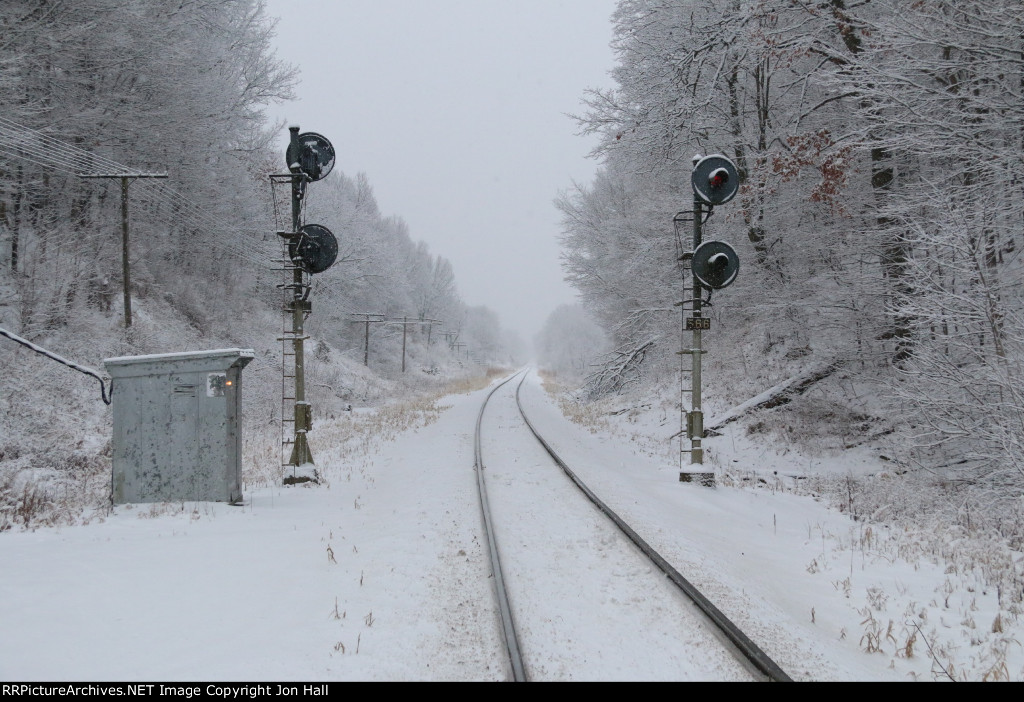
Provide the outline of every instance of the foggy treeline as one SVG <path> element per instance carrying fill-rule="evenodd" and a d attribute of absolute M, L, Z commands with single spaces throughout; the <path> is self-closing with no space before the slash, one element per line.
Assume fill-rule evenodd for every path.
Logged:
<path fill-rule="evenodd" d="M 581 132 L 598 136 L 601 168 L 591 183 L 577 184 L 562 194 L 564 262 L 569 277 L 620 353 L 648 346 L 642 369 L 650 381 L 669 383 L 678 348 L 683 276 L 676 257 L 693 241 L 689 221 L 676 239 L 671 218 L 692 206 L 690 175 L 695 154 L 723 153 L 737 164 L 742 186 L 734 201 L 714 208 L 703 237 L 731 242 L 741 256 L 740 276 L 733 286 L 712 295 L 713 329 L 705 337 L 717 377 L 756 375 L 749 366 L 767 368 L 734 403 L 815 363 L 835 364 L 877 428 L 894 427 L 902 440 L 904 466 L 936 470 L 941 477 L 984 490 L 984 501 L 1017 501 L 1024 486 L 1024 324 L 1020 254 L 1024 241 L 1024 8 L 1018 0 L 731 1 L 621 0 L 614 15 L 614 88 L 588 91 L 578 122 Z"/>

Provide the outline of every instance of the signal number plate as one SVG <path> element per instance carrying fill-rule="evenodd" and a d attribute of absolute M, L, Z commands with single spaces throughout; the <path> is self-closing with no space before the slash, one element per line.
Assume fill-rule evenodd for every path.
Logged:
<path fill-rule="evenodd" d="M 710 330 L 711 326 L 711 318 L 690 318 L 686 318 L 685 323 L 685 330 Z"/>

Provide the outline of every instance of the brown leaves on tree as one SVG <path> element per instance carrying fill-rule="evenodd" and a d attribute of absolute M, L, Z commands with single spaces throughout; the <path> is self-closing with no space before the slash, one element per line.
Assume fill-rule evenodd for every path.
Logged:
<path fill-rule="evenodd" d="M 843 210 L 839 197 L 847 183 L 853 167 L 852 159 L 853 147 L 849 145 L 837 146 L 828 129 L 822 129 L 816 132 L 789 136 L 786 140 L 790 150 L 786 153 L 776 154 L 772 157 L 772 170 L 783 182 L 787 182 L 799 176 L 801 172 L 807 169 L 813 169 L 820 175 L 820 181 L 809 190 L 808 199 L 813 202 L 828 204 L 839 213 Z"/>

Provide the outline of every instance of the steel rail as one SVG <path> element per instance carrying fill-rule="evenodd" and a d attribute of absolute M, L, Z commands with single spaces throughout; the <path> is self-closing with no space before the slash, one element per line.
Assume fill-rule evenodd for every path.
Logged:
<path fill-rule="evenodd" d="M 477 475 L 478 492 L 492 570 L 494 577 L 495 592 L 498 603 L 500 619 L 505 645 L 512 671 L 513 681 L 518 682 L 528 681 L 509 600 L 499 556 L 484 480 L 484 467 L 481 444 L 481 427 L 485 409 L 489 401 L 495 392 L 524 371 L 520 371 L 505 379 L 491 390 L 484 400 L 477 418 L 475 434 L 474 468 Z"/>
<path fill-rule="evenodd" d="M 534 436 L 555 462 L 581 491 L 653 562 L 662 570 L 665 574 L 708 618 L 728 639 L 754 668 L 773 682 L 792 682 L 791 678 L 705 596 L 612 510 L 591 491 L 558 455 L 532 424 L 524 411 L 520 398 L 520 389 L 527 376 L 525 373 L 516 388 L 516 400 L 521 416 Z"/>

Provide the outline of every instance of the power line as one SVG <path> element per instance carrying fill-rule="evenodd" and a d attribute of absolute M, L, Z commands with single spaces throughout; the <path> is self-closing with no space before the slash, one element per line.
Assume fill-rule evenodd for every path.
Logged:
<path fill-rule="evenodd" d="M 146 173 L 63 142 L 43 132 L 26 127 L 0 116 L 0 152 L 45 168 L 49 168 L 76 175 L 103 169 L 130 177 L 145 177 Z M 157 185 L 144 188 L 155 200 L 171 206 L 192 219 L 194 224 L 225 232 L 238 232 L 238 226 L 211 214 L 200 205 L 182 194 L 166 186 Z M 205 243 L 213 248 L 245 260 L 257 267 L 272 268 L 267 261 L 271 248 L 259 239 L 242 242 L 237 240 L 238 234 L 230 234 L 231 238 L 208 237 Z M 170 215 L 162 215 L 158 211 L 154 218 L 166 224 L 176 223 Z"/>

